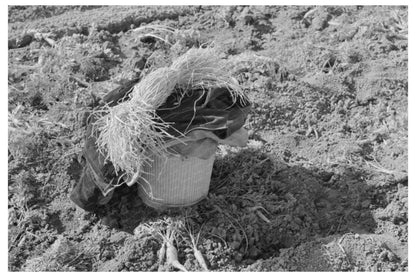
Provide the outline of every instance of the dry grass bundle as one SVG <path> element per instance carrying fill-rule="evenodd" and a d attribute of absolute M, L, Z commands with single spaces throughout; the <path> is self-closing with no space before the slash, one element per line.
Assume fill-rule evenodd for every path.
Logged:
<path fill-rule="evenodd" d="M 150 162 L 146 153 L 156 153 L 160 155 L 168 155 L 163 145 L 167 139 L 177 139 L 167 133 L 168 124 L 156 115 L 156 111 L 174 91 L 182 91 L 181 97 L 188 91 L 202 88 L 207 91 L 214 87 L 227 87 L 235 100 L 238 95 L 243 99 L 247 99 L 237 84 L 224 69 L 220 59 L 213 49 L 192 49 L 176 60 L 170 67 L 160 68 L 152 72 L 136 85 L 129 99 L 115 107 L 105 107 L 101 110 L 96 112 L 98 119 L 94 124 L 98 148 L 113 164 L 116 169 L 125 171 L 127 175 L 132 176 L 137 174 L 144 162 Z"/>
<path fill-rule="evenodd" d="M 97 142 L 98 148 L 113 164 L 116 170 L 123 170 L 130 175 L 134 174 L 146 162 L 150 162 L 146 154 L 145 156 L 146 151 L 151 151 L 163 155 L 164 153 L 161 147 L 165 138 L 174 138 L 164 131 L 167 127 L 168 123 L 158 122 L 155 121 L 156 116 L 148 105 L 135 105 L 136 103 L 130 101 L 122 103 L 117 106 L 111 108 L 107 107 L 100 111 L 106 114 L 94 123 L 95 132 L 94 133 L 97 137 Z"/>
<path fill-rule="evenodd" d="M 190 89 L 217 87 L 227 87 L 234 96 L 238 95 L 242 95 L 242 92 L 236 81 L 232 79 L 226 70 L 223 62 L 219 57 L 218 53 L 216 53 L 214 49 L 210 48 L 206 49 L 191 49 L 184 55 L 178 58 L 170 67 L 178 72 L 179 76 L 177 86 L 185 90 Z"/>
<path fill-rule="evenodd" d="M 175 70 L 168 68 L 159 68 L 148 75 L 139 83 L 135 86 L 132 93 L 131 102 L 133 102 L 137 105 L 145 105 L 154 110 L 164 103 L 168 97 L 173 91 L 175 87 L 179 80 L 179 73 Z"/>
<path fill-rule="evenodd" d="M 169 68 L 161 68 L 154 71 L 144 78 L 143 81 L 136 85 L 133 92 L 132 101 L 144 102 L 154 106 L 155 109 L 164 103 L 169 95 L 172 93 L 174 88 L 178 88 L 184 92 L 196 89 L 208 89 L 214 87 L 224 87 L 228 88 L 234 98 L 239 95 L 244 99 L 246 98 L 238 84 L 230 75 L 225 68 L 225 65 L 214 49 L 210 48 L 204 49 L 198 48 L 192 48 L 187 53 L 175 60 Z"/>

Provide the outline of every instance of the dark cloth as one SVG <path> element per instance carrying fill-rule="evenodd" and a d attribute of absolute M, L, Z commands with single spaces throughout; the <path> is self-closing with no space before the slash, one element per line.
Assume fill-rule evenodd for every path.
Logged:
<path fill-rule="evenodd" d="M 78 206 L 87 211 L 93 211 L 99 208 L 99 204 L 101 203 L 105 204 L 107 202 L 101 200 L 106 200 L 100 188 L 97 184 L 96 180 L 94 177 L 94 173 L 88 163 L 87 163 L 83 170 L 83 172 L 78 183 L 73 189 L 70 195 L 70 199 Z M 107 198 L 110 200 L 110 197 Z"/>
<path fill-rule="evenodd" d="M 194 130 L 207 130 L 212 132 L 221 139 L 225 139 L 243 126 L 250 108 L 250 104 L 247 100 L 240 97 L 232 98 L 230 92 L 227 88 L 214 88 L 210 91 L 206 90 L 196 90 L 188 92 L 184 94 L 179 91 L 174 92 L 170 95 L 165 103 L 156 110 L 156 114 L 165 122 L 171 123 L 167 132 L 176 137 L 180 137 Z M 95 138 L 91 133 L 91 123 L 95 120 L 92 117 L 87 128 L 86 139 L 83 154 L 86 163 L 83 174 L 71 193 L 70 198 L 75 204 L 84 209 L 90 211 L 96 209 L 100 201 L 113 190 L 119 179 L 122 172 L 114 172 L 114 168 L 110 161 L 105 161 L 105 157 L 98 151 Z M 114 90 L 102 99 L 112 105 L 121 101 L 132 89 L 134 85 L 138 80 L 136 80 Z"/>
<path fill-rule="evenodd" d="M 114 171 L 114 168 L 110 162 L 105 162 L 105 158 L 98 150 L 96 143 L 96 139 L 92 134 L 92 124 L 96 119 L 93 117 L 89 117 L 85 140 L 84 148 L 82 153 L 85 163 L 81 177 L 71 192 L 70 199 L 79 207 L 87 211 L 93 211 L 98 209 L 100 204 L 106 204 L 111 198 L 112 193 L 117 175 Z M 114 106 L 131 92 L 134 86 L 140 79 L 136 78 L 120 86 L 106 94 L 101 100 L 94 105 L 98 106 L 106 104 L 110 106 Z"/>
<path fill-rule="evenodd" d="M 199 90 L 191 91 L 185 94 L 182 99 L 178 99 L 181 92 L 174 93 L 169 96 L 165 104 L 158 108 L 156 113 L 162 120 L 171 124 L 167 131 L 178 138 L 182 134 L 186 134 L 194 130 L 201 129 L 213 131 L 220 139 L 224 139 L 243 126 L 250 108 L 250 104 L 247 100 L 240 97 L 233 99 L 230 92 L 227 88 L 213 88 L 210 94 L 207 90 Z"/>

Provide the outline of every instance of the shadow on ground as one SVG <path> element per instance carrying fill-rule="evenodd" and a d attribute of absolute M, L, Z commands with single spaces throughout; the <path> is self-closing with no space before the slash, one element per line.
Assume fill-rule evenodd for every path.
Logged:
<path fill-rule="evenodd" d="M 271 257 L 277 255 L 280 249 L 295 246 L 318 237 L 323 237 L 347 232 L 364 233 L 372 233 L 377 226 L 368 207 L 372 202 L 371 189 L 365 184 L 365 173 L 346 167 L 342 174 L 336 174 L 318 169 L 310 169 L 297 165 L 289 165 L 261 149 L 244 148 L 217 158 L 214 165 L 210 190 L 208 197 L 193 207 L 186 209 L 196 222 L 204 226 L 206 233 L 214 236 L 219 241 L 224 241 L 245 260 Z M 137 195 L 137 187 L 122 186 L 116 190 L 112 200 L 98 214 L 104 225 L 130 233 L 141 223 L 149 219 L 166 215 L 180 215 L 184 209 L 159 212 L 145 206 Z"/>

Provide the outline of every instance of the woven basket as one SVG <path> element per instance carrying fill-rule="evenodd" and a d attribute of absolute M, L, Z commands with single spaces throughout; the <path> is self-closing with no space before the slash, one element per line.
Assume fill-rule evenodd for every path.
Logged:
<path fill-rule="evenodd" d="M 197 203 L 206 197 L 208 193 L 215 155 L 212 155 L 209 159 L 205 160 L 194 157 L 185 158 L 178 156 L 162 157 L 155 155 L 151 155 L 153 162 L 145 166 L 141 177 L 139 183 L 138 194 L 146 205 L 159 210 L 176 207 L 186 207 Z"/>

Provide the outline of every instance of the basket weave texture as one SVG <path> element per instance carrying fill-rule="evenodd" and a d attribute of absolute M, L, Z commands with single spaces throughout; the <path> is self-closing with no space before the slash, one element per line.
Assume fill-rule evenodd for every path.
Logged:
<path fill-rule="evenodd" d="M 175 156 L 163 157 L 156 155 L 152 155 L 153 162 L 144 166 L 144 171 L 139 182 L 139 187 L 138 191 L 139 195 L 145 204 L 156 209 L 162 209 L 178 207 L 186 207 L 197 203 L 206 197 L 208 193 L 215 154 L 206 160 L 194 157 L 185 158 L 180 156 Z"/>

